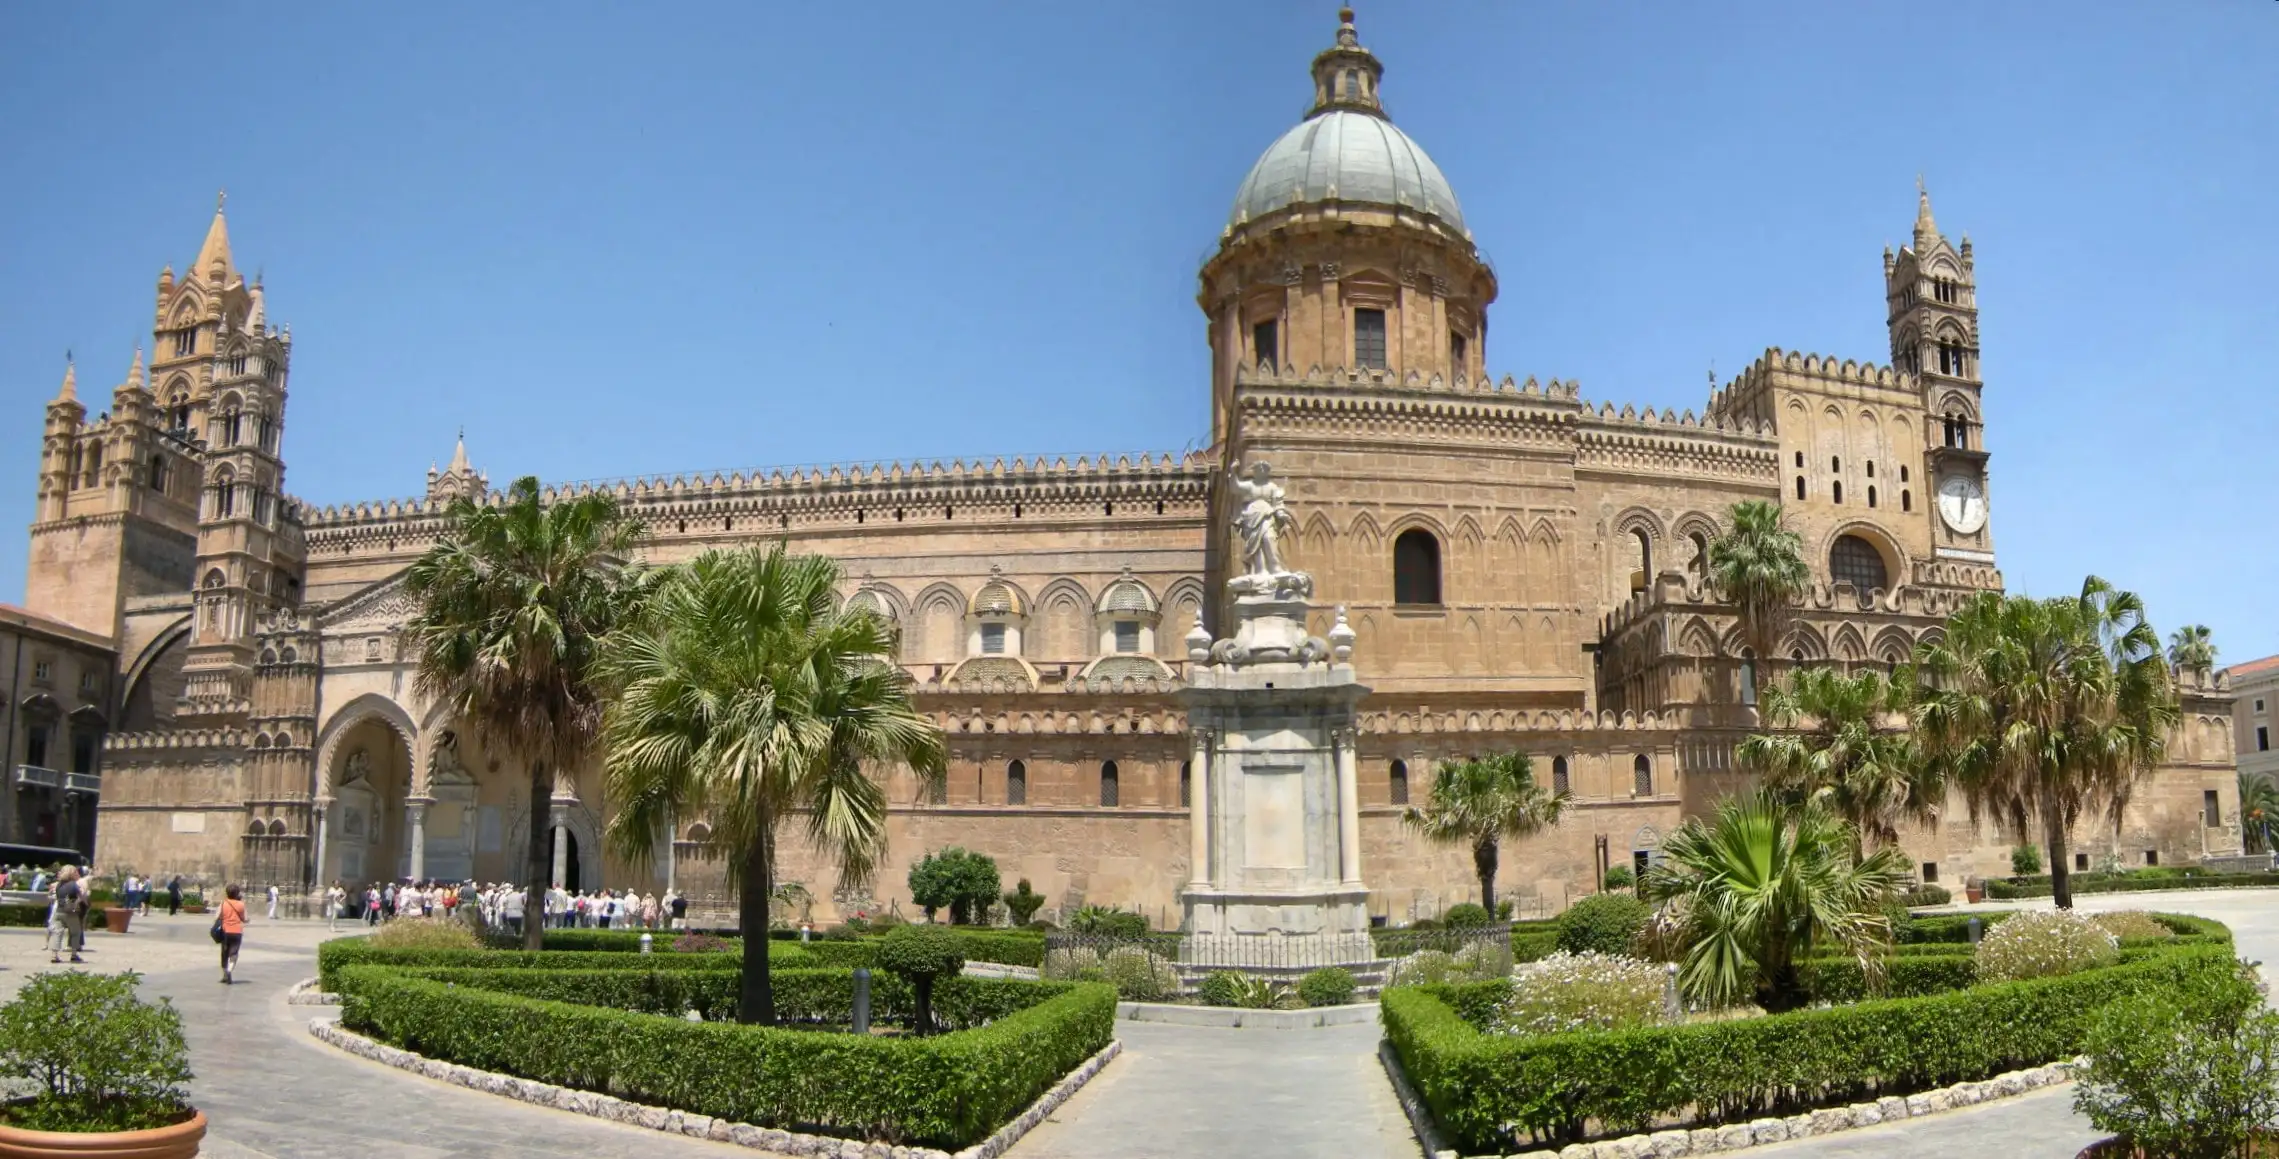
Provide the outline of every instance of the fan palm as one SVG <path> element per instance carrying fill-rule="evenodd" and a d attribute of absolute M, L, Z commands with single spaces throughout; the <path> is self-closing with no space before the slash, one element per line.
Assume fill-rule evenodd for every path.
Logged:
<path fill-rule="evenodd" d="M 1888 847 L 1859 859 L 1854 857 L 1855 834 L 1842 818 L 1815 798 L 1791 803 L 1766 790 L 1722 801 L 1713 817 L 1690 819 L 1662 841 L 1662 860 L 1650 867 L 1639 885 L 1641 896 L 1660 903 L 1681 932 L 1680 986 L 1689 997 L 1707 1005 L 1729 1005 L 1753 996 L 1768 1011 L 1794 1008 L 1805 1000 L 1794 964 L 1817 944 L 1832 943 L 1856 957 L 1874 978 L 1892 933 L 1883 907 L 1904 889 L 1910 867 L 1904 852 Z"/>
<path fill-rule="evenodd" d="M 2159 766 L 2181 714 L 2169 672 L 2139 597 L 2089 576 L 2078 597 L 2042 599 L 1981 592 L 1951 617 L 1943 639 L 1928 640 L 1918 649 L 1914 720 L 1919 744 L 1963 792 L 1974 819 L 1988 812 L 2019 832 L 2037 819 L 2043 831 L 2056 906 L 2072 906 L 2068 831 L 2085 814 L 2101 810 L 2117 824 L 2137 781 Z"/>
<path fill-rule="evenodd" d="M 1404 821 L 1434 842 L 1469 845 L 1480 887 L 1480 904 L 1492 914 L 1495 910 L 1494 884 L 1502 840 L 1526 838 L 1556 824 L 1570 799 L 1567 793 L 1548 790 L 1534 782 L 1530 758 L 1517 752 L 1441 763 L 1424 808 L 1409 808 L 1403 814 Z"/>
<path fill-rule="evenodd" d="M 406 629 L 419 657 L 415 688 L 498 750 L 528 762 L 529 786 L 525 944 L 534 950 L 542 944 L 543 894 L 551 874 L 551 828 L 546 824 L 557 777 L 572 774 L 592 750 L 602 718 L 602 703 L 591 677 L 600 638 L 614 627 L 643 587 L 642 573 L 620 563 L 641 536 L 641 525 L 606 494 L 587 494 L 546 504 L 535 476 L 515 480 L 501 505 L 479 505 L 462 498 L 450 505 L 441 538 L 409 568 L 405 585 L 420 603 Z"/>
<path fill-rule="evenodd" d="M 869 609 L 842 609 L 836 595 L 840 569 L 827 557 L 791 555 L 781 546 L 708 552 L 665 576 L 637 622 L 610 639 L 603 667 L 615 696 L 604 727 L 606 786 L 616 810 L 605 837 L 613 852 L 637 865 L 649 858 L 655 828 L 676 813 L 704 813 L 711 823 L 710 845 L 726 855 L 748 951 L 742 956 L 739 1021 L 774 1022 L 767 944 L 778 825 L 797 813 L 811 844 L 837 858 L 844 880 L 857 883 L 870 875 L 884 844 L 886 793 L 866 770 L 903 763 L 934 785 L 946 772 L 943 735 L 910 704 L 908 677 L 883 659 L 893 646 L 890 627 Z"/>
<path fill-rule="evenodd" d="M 2279 846 L 2279 789 L 2269 778 L 2242 772 L 2236 775 L 2242 833 L 2248 853 L 2269 853 Z"/>
<path fill-rule="evenodd" d="M 1782 509 L 1776 501 L 1746 500 L 1735 503 L 1729 511 L 1730 527 L 1709 544 L 1708 576 L 1721 598 L 1737 606 L 1746 638 L 1759 658 L 1771 656 L 1789 603 L 1805 591 L 1811 578 L 1800 535 L 1786 526 Z"/>
<path fill-rule="evenodd" d="M 2214 668 L 2218 651 L 2212 640 L 2212 631 L 2205 625 L 2193 624 L 2184 626 L 2171 634 L 2168 655 L 2170 664 L 2179 671 L 2189 671 L 2204 675 Z"/>
<path fill-rule="evenodd" d="M 1881 845 L 1896 844 L 1902 821 L 1933 822 L 1944 787 L 1903 728 L 1887 727 L 1887 720 L 1905 711 L 1904 688 L 1874 668 L 1849 676 L 1831 668 L 1804 668 L 1766 692 L 1760 706 L 1767 724 L 1782 731 L 1750 735 L 1736 748 L 1740 762 L 1762 774 L 1766 786 L 1792 800 L 1821 799 L 1863 839 Z"/>

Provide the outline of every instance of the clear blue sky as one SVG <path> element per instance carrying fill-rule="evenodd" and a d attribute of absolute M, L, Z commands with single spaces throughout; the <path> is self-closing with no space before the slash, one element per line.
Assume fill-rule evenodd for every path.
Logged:
<path fill-rule="evenodd" d="M 1205 430 L 1207 360 L 1194 280 L 1247 165 L 1305 108 L 1307 60 L 1332 36 L 1334 3 L 1115 4 L 0 5 L 0 385 L 5 392 L 0 528 L 30 519 L 41 411 L 74 349 L 84 397 L 105 397 L 149 332 L 155 274 L 191 259 L 223 186 L 239 263 L 265 270 L 271 313 L 297 336 L 285 448 L 291 492 L 318 503 L 416 494 L 462 423 L 479 468 L 563 479 L 840 460 L 1183 448 Z M 1725 378 L 1769 346 L 1885 361 L 1879 253 L 1907 237 L 1917 172 L 1928 176 L 1940 225 L 1977 243 L 1997 549 L 2013 588 L 2060 593 L 2093 571 L 2146 594 L 2159 627 L 2205 620 L 2230 661 L 2279 651 L 2272 572 L 2279 251 L 2279 8 L 2268 2 L 1373 3 L 1360 6 L 1361 37 L 1385 59 L 1390 110 L 1446 171 L 1503 279 L 1488 348 L 1496 372 L 1581 379 L 1587 397 L 1698 409 L 1711 365 Z M 0 534 L 0 594 L 20 594 L 24 542 Z"/>

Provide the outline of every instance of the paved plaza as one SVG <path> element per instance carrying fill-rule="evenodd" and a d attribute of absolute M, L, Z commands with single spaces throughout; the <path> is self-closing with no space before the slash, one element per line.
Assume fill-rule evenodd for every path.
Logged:
<path fill-rule="evenodd" d="M 518 1157 L 750 1156 L 749 1150 L 649 1132 L 468 1091 L 348 1056 L 310 1038 L 304 1024 L 323 1009 L 287 1005 L 286 989 L 314 972 L 314 947 L 329 935 L 319 922 L 253 922 L 235 986 L 221 986 L 206 917 L 138 918 L 130 935 L 90 934 L 89 969 L 143 971 L 147 991 L 171 997 L 185 1015 L 197 1075 L 192 1096 L 214 1123 L 205 1154 L 216 1157 Z M 1100 1076 L 1011 1151 L 1012 1159 L 1148 1159 L 1224 1155 L 1260 1159 L 1342 1156 L 1408 1159 L 1419 1152 L 1376 1060 L 1377 1027 L 1357 1026 L 1295 1031 L 1241 1030 L 1119 1022 L 1126 1049 Z M 1766 1159 L 1891 1159 L 1934 1154 L 2000 1154 L 2006 1159 L 2068 1159 L 2097 1135 L 2071 1109 L 2071 1086 L 1933 1118 L 1760 1149 Z M 2155 909 L 2201 914 L 2231 925 L 2242 957 L 2261 962 L 2279 961 L 2279 890 L 2092 895 L 2079 899 L 2082 910 Z M 36 930 L 0 930 L 0 993 L 11 996 L 27 976 L 49 967 Z"/>

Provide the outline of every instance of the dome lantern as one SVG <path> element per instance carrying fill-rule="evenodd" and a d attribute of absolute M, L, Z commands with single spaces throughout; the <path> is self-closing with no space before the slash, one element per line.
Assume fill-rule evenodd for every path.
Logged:
<path fill-rule="evenodd" d="M 1346 7 L 1339 10 L 1340 24 L 1334 45 L 1315 56 L 1311 68 L 1316 90 L 1315 101 L 1308 114 L 1309 118 L 1331 109 L 1344 109 L 1373 116 L 1384 116 L 1378 89 L 1384 67 L 1374 54 L 1359 44 L 1352 8 Z"/>

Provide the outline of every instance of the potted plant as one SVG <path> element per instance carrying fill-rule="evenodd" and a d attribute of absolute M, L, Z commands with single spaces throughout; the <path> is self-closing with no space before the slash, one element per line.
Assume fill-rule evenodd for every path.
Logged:
<path fill-rule="evenodd" d="M 187 1159 L 197 1154 L 208 1123 L 204 1115 L 188 1105 L 184 1085 L 192 1076 L 179 1013 L 164 998 L 154 1005 L 136 997 L 139 975 L 59 972 L 35 975 L 0 1012 L 0 1077 L 13 1078 L 31 1094 L 0 1106 L 0 1159 Z"/>
<path fill-rule="evenodd" d="M 1977 904 L 1983 901 L 1985 895 L 1983 878 L 1966 878 L 1965 887 L 1965 893 L 1967 904 Z"/>
<path fill-rule="evenodd" d="M 124 904 L 105 904 L 100 911 L 105 928 L 111 933 L 124 934 L 128 931 L 132 913 Z"/>

